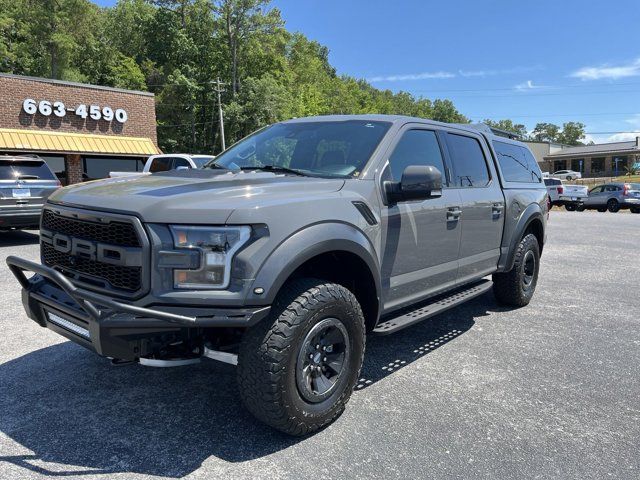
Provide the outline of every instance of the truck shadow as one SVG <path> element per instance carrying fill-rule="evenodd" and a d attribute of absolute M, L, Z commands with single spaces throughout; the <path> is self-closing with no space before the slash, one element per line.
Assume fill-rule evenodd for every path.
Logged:
<path fill-rule="evenodd" d="M 14 246 L 27 245 L 31 245 L 39 243 L 39 235 L 37 230 L 25 231 L 27 230 L 10 230 L 8 231 L 0 231 L 0 247 Z"/>
<path fill-rule="evenodd" d="M 70 476 L 105 473 L 135 473 L 179 478 L 196 471 L 207 458 L 214 456 L 228 462 L 243 462 L 262 457 L 287 448 L 303 440 L 281 434 L 255 421 L 241 405 L 236 386 L 234 367 L 207 361 L 196 366 L 168 369 L 155 369 L 141 366 L 111 367 L 109 362 L 68 341 L 39 350 L 0 365 L 0 431 L 34 454 L 3 455 L 0 460 L 45 476 Z M 388 337 L 370 337 L 359 389 L 365 388 L 456 338 L 471 328 L 477 318 L 497 308 L 491 296 L 485 295 L 429 321 Z"/>

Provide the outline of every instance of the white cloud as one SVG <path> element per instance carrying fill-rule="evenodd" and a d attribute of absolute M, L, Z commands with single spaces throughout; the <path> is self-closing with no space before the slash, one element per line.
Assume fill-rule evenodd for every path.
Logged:
<path fill-rule="evenodd" d="M 446 79 L 458 77 L 481 77 L 507 75 L 529 72 L 542 69 L 540 65 L 532 66 L 517 66 L 512 68 L 500 69 L 478 70 L 459 70 L 456 72 L 442 71 L 426 72 L 403 74 L 396 74 L 375 76 L 367 79 L 370 82 L 386 82 L 407 81 L 431 79 Z"/>
<path fill-rule="evenodd" d="M 609 142 L 614 142 L 635 141 L 636 137 L 640 136 L 640 130 L 637 130 L 633 132 L 625 132 L 612 135 L 606 138 L 606 142 L 611 143 Z"/>
<path fill-rule="evenodd" d="M 510 68 L 504 69 L 472 70 L 474 71 L 460 70 L 459 71 L 460 76 L 465 77 L 482 77 L 504 75 L 509 75 L 530 72 L 540 70 L 543 68 L 541 65 L 535 65 L 533 66 L 518 66 Z"/>
<path fill-rule="evenodd" d="M 539 89 L 548 88 L 545 86 L 539 85 L 535 85 L 532 80 L 528 80 L 525 82 L 521 83 L 514 86 L 514 90 L 521 91 L 525 91 Z"/>
<path fill-rule="evenodd" d="M 377 76 L 366 79 L 370 82 L 385 82 L 408 81 L 414 80 L 435 79 L 442 79 L 453 78 L 456 76 L 454 73 L 442 71 L 438 71 L 436 72 L 426 72 L 411 74 L 398 74 L 386 76 Z"/>
<path fill-rule="evenodd" d="M 588 80 L 611 79 L 618 79 L 628 77 L 640 76 L 640 58 L 638 58 L 629 63 L 621 65 L 615 65 L 605 64 L 593 67 L 584 67 L 570 74 L 570 77 L 579 78 L 584 81 Z"/>

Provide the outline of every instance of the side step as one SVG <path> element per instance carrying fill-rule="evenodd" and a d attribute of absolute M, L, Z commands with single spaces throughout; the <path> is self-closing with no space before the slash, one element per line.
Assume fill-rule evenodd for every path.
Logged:
<path fill-rule="evenodd" d="M 385 320 L 378 324 L 373 333 L 379 335 L 387 335 L 425 320 L 476 297 L 486 292 L 492 287 L 493 283 L 491 280 L 481 280 L 481 281 L 443 294 L 435 297 L 419 308 L 403 313 L 396 317 Z"/>

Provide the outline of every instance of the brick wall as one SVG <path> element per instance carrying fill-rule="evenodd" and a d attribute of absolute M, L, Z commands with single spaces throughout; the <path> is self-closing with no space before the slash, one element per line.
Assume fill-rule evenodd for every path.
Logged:
<path fill-rule="evenodd" d="M 150 94 L 79 84 L 72 84 L 49 80 L 0 74 L 0 128 L 27 129 L 79 133 L 84 133 L 151 138 L 156 145 L 157 143 L 154 95 Z M 28 115 L 23 110 L 23 101 L 29 97 L 37 102 L 44 100 L 52 102 L 61 101 L 67 107 L 75 108 L 82 103 L 89 109 L 89 105 L 108 106 L 115 110 L 121 108 L 127 112 L 128 119 L 124 124 L 114 120 L 108 122 L 103 119 L 97 121 L 90 118 L 83 119 L 72 112 L 68 112 L 61 118 L 54 115 L 44 116 L 39 113 Z"/>

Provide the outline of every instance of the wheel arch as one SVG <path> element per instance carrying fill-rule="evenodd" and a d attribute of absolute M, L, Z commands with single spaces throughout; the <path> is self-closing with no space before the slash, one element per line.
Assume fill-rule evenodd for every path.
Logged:
<path fill-rule="evenodd" d="M 379 264 L 373 246 L 364 233 L 350 225 L 339 223 L 323 223 L 311 226 L 297 232 L 278 246 L 261 267 L 258 272 L 246 300 L 247 304 L 258 304 L 265 303 L 272 304 L 281 288 L 291 279 L 307 276 L 341 284 L 353 292 L 362 307 L 366 322 L 367 328 L 373 328 L 378 319 L 380 311 L 381 285 Z M 254 288 L 264 288 L 265 293 L 261 295 L 255 294 Z"/>
<path fill-rule="evenodd" d="M 545 225 L 543 213 L 537 204 L 532 204 L 526 209 L 520 217 L 518 222 L 514 230 L 508 247 L 508 251 L 503 263 L 501 260 L 498 271 L 508 271 L 512 269 L 515 261 L 515 255 L 518 244 L 525 235 L 532 233 L 537 239 L 540 252 L 542 255 L 545 239 Z"/>

